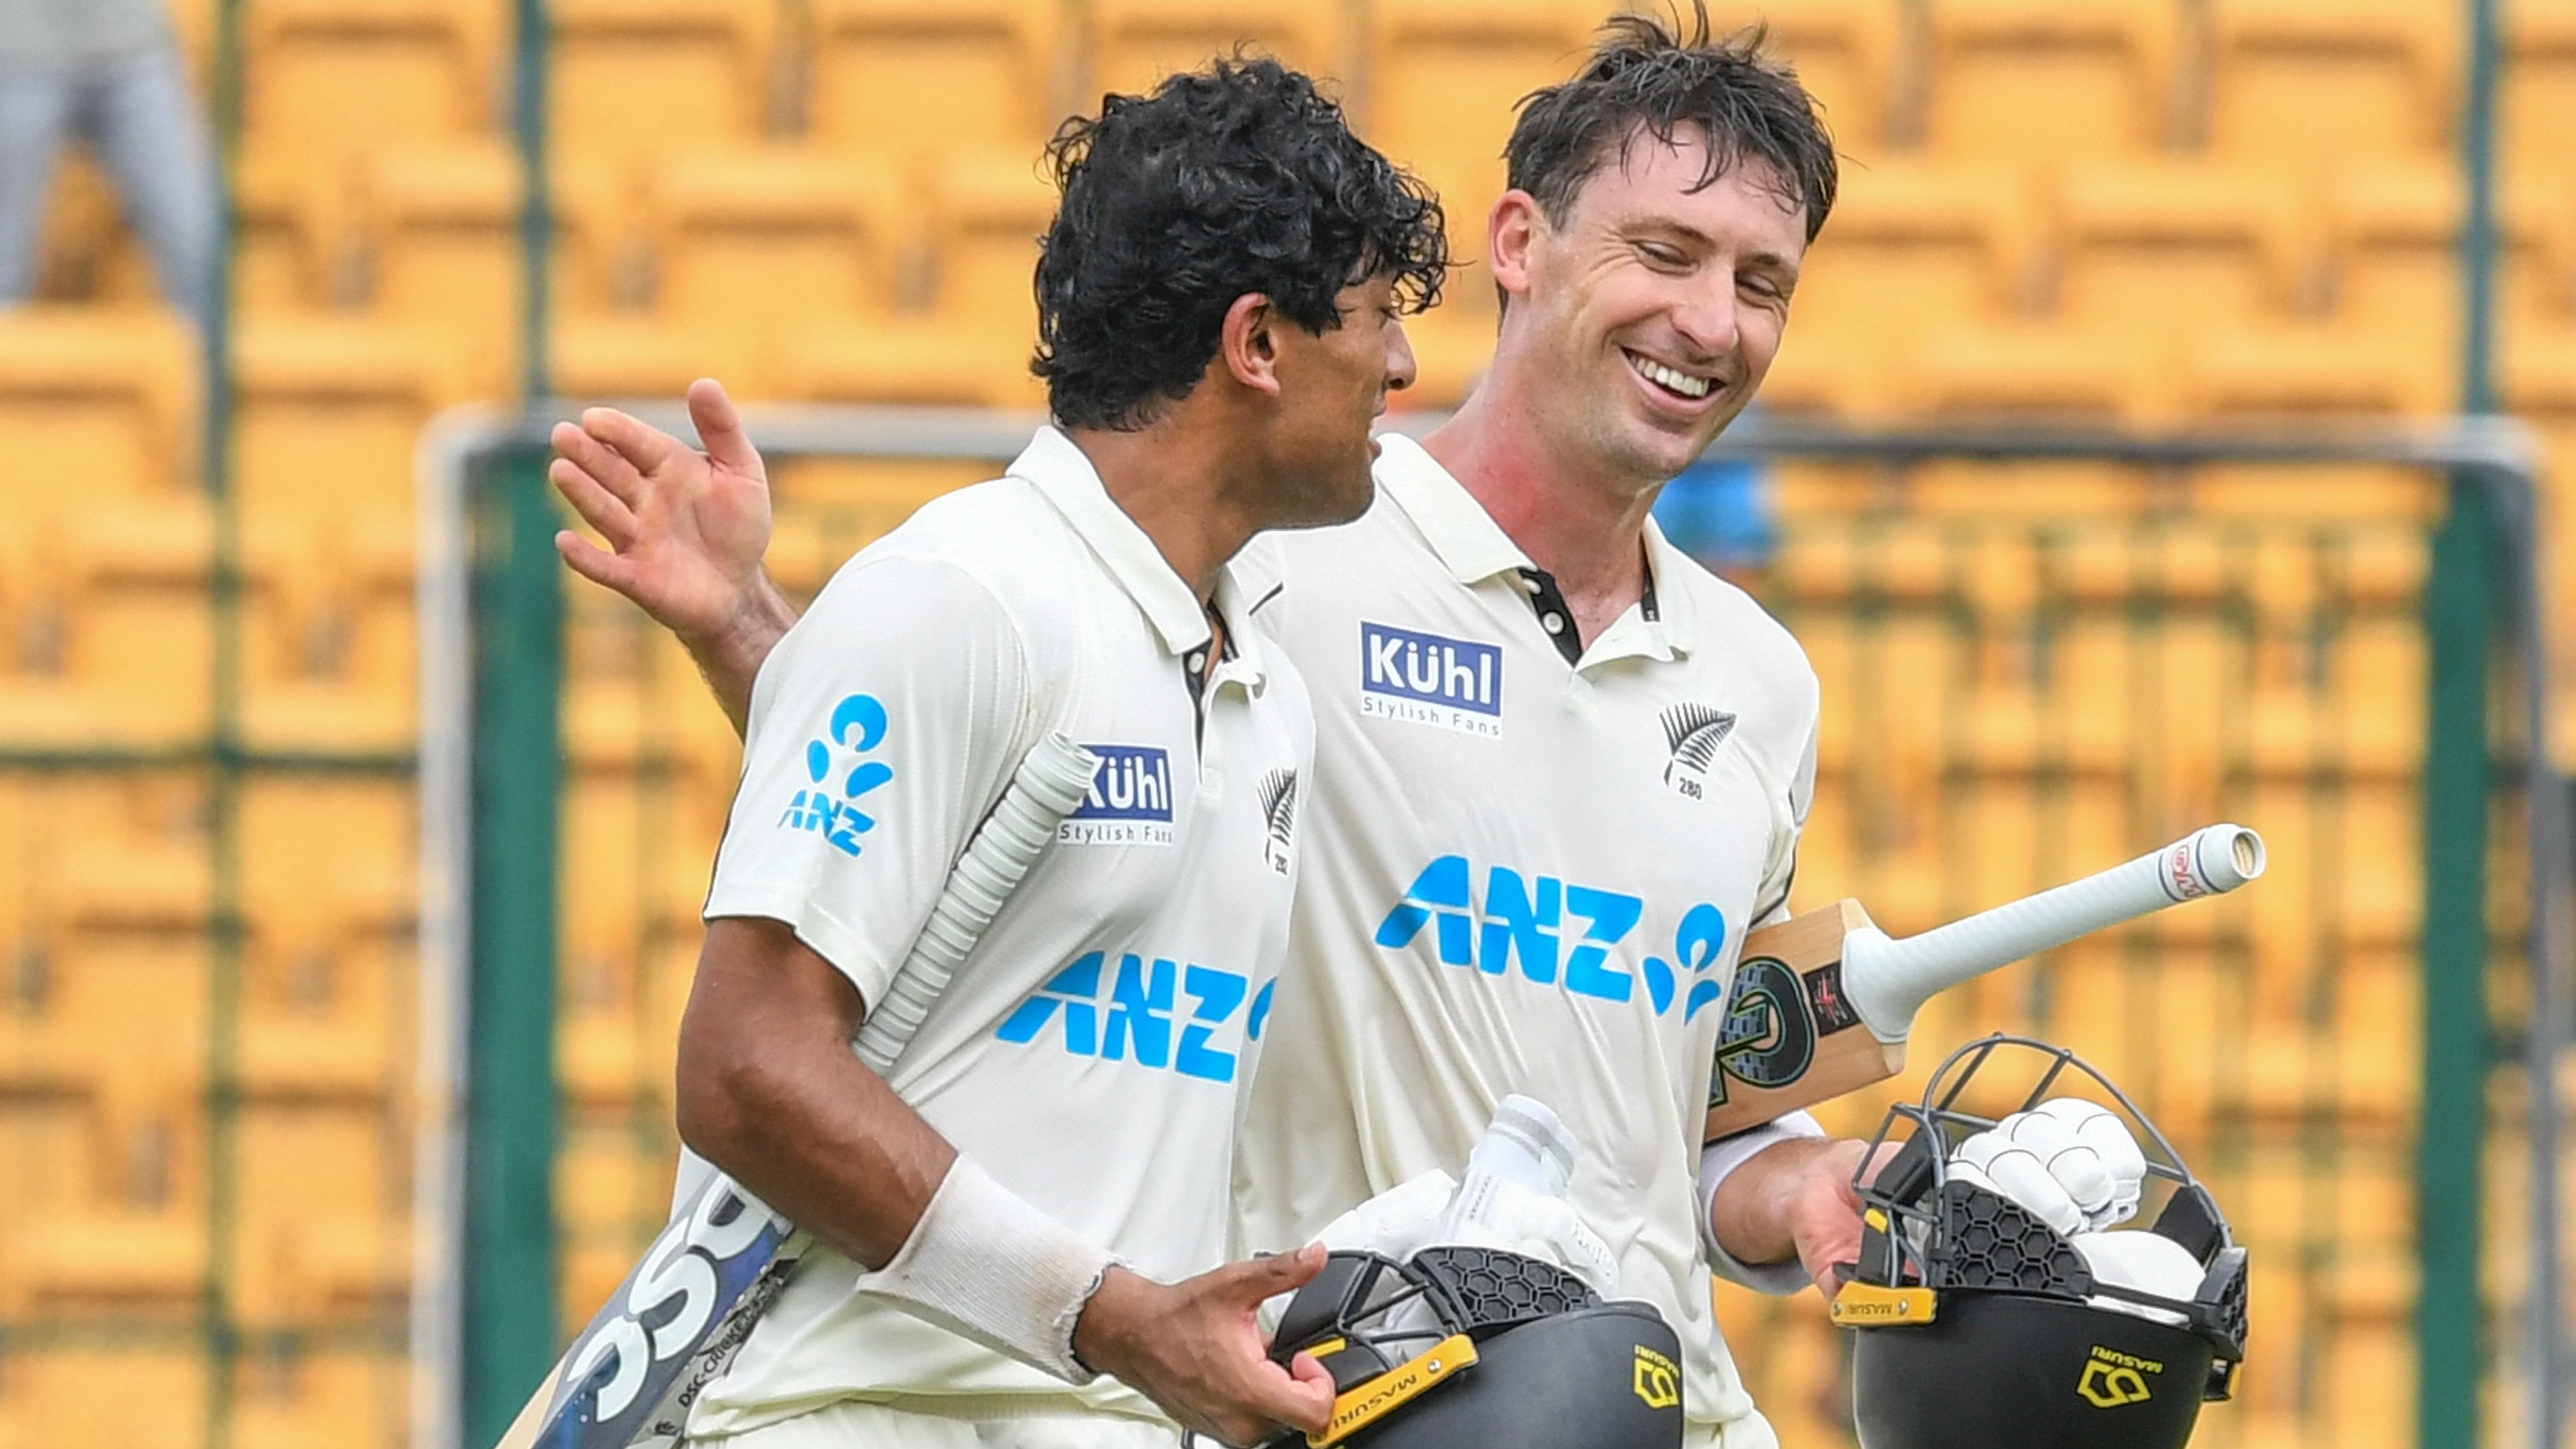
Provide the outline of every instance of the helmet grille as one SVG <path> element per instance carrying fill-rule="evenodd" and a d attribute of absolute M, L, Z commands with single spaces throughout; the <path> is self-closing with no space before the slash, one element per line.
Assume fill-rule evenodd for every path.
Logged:
<path fill-rule="evenodd" d="M 2068 1241 L 2013 1202 L 1988 1191 L 1953 1182 L 1942 1188 L 1948 1255 L 1935 1254 L 1929 1266 L 1930 1286 L 2021 1291 L 2084 1299 L 2093 1291 L 2091 1275 L 2079 1252 Z"/>

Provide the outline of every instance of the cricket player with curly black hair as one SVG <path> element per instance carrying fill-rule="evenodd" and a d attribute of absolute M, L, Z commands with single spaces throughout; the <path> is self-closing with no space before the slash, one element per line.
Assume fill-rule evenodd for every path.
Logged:
<path fill-rule="evenodd" d="M 1399 318 L 1435 297 L 1446 259 L 1437 203 L 1353 135 L 1309 79 L 1267 60 L 1187 74 L 1065 127 L 1049 152 L 1063 195 L 1039 273 L 1043 360 L 1054 416 L 1000 479 L 940 498 L 844 566 L 794 626 L 771 633 L 747 708 L 745 767 L 706 903 L 707 937 L 679 1039 L 677 1106 L 688 1180 L 718 1168 L 814 1239 L 686 1423 L 689 1440 L 761 1449 L 1169 1446 L 1185 1426 L 1234 1444 L 1326 1422 L 1333 1387 L 1311 1360 L 1272 1364 L 1253 1311 L 1317 1271 L 1320 1251 L 1223 1266 L 1232 1229 L 1228 1179 L 1242 1099 L 1271 1018 L 1300 853 L 1272 802 L 1312 775 L 1313 713 L 1296 669 L 1261 632 L 1236 556 L 1260 530 L 1345 523 L 1373 500 L 1371 420 L 1413 371 Z M 1021 758 L 1056 733 L 1100 758 L 1089 788 L 881 1077 L 851 1052 L 963 848 Z M 585 562 L 603 581 L 649 595 L 655 549 L 677 547 L 649 435 L 621 414 L 558 429 L 558 481 L 624 556 Z M 692 397 L 717 467 L 758 466 L 713 389 Z"/>

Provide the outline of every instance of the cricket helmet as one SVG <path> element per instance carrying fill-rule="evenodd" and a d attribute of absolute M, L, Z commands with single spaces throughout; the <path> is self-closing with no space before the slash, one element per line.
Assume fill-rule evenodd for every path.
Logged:
<path fill-rule="evenodd" d="M 2166 1140 L 2106 1078 L 2064 1048 L 1999 1034 L 1964 1046 L 1936 1070 L 1922 1100 L 1892 1107 L 1876 1141 L 1903 1143 L 1872 1183 L 1856 1184 L 1864 1205 L 1863 1253 L 1834 1300 L 1833 1320 L 1856 1330 L 1853 1363 L 1856 1431 L 1862 1449 L 2181 1449 L 2190 1437 L 2202 1402 L 2229 1398 L 2245 1348 L 2248 1262 L 2216 1204 Z M 2203 1272 L 2191 1298 L 2167 1297 L 2098 1279 L 2078 1246 L 2011 1200 L 1947 1175 L 1952 1147 L 1997 1122 L 1958 1106 L 1971 1081 L 1998 1051 L 2036 1055 L 2037 1083 L 2018 1107 L 2028 1111 L 2077 1072 L 2098 1086 L 2139 1129 L 2149 1175 L 2169 1184 L 2169 1195 L 2149 1231 L 2179 1246 Z"/>
<path fill-rule="evenodd" d="M 1677 1449 L 1683 1438 L 1679 1341 L 1662 1316 L 1646 1303 L 1600 1300 L 1577 1276 L 1537 1259 L 1501 1250 L 1445 1244 L 1423 1249 L 1402 1263 L 1368 1252 L 1334 1252 L 1322 1273 L 1293 1297 L 1274 1337 L 1273 1357 L 1283 1364 L 1300 1351 L 1311 1353 L 1334 1377 L 1338 1399 L 1331 1428 L 1322 1436 L 1283 1435 L 1273 1449 L 1305 1444 L 1377 1449 Z"/>

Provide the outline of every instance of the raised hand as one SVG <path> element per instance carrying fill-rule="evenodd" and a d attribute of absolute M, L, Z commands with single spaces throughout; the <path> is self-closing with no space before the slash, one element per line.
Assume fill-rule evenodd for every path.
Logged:
<path fill-rule="evenodd" d="M 1152 1399 L 1184 1427 L 1231 1445 L 1256 1444 L 1283 1427 L 1319 1432 L 1329 1421 L 1335 1396 L 1331 1375 L 1309 1355 L 1299 1354 L 1286 1369 L 1271 1360 L 1255 1313 L 1264 1299 L 1297 1289 L 1321 1271 L 1327 1254 L 1320 1245 L 1311 1245 L 1296 1253 L 1233 1263 L 1169 1286 L 1113 1268 L 1082 1312 L 1074 1337 L 1075 1354 L 1088 1366 L 1116 1377 Z"/>
<path fill-rule="evenodd" d="M 570 529 L 556 535 L 557 548 L 573 571 L 630 599 L 676 634 L 698 660 L 738 727 L 742 722 L 750 683 L 762 658 L 795 617 L 760 565 L 771 531 L 771 504 L 765 468 L 721 384 L 702 378 L 688 389 L 687 405 L 706 449 L 702 451 L 615 408 L 586 409 L 579 424 L 557 424 L 550 437 L 559 456 L 549 466 L 549 479 L 608 545 L 605 551 Z"/>

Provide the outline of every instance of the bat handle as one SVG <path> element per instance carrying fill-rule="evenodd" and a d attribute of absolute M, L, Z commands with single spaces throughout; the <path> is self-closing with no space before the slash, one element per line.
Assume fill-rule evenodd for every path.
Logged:
<path fill-rule="evenodd" d="M 1844 990 L 1852 1006 L 1879 1041 L 1892 1044 L 1906 1040 L 1914 1014 L 1932 994 L 2088 934 L 2181 902 L 2231 891 L 2262 874 L 2266 861 L 2262 838 L 2249 828 L 2221 823 L 2204 828 L 2165 847 L 2114 868 L 1898 941 L 1873 927 L 1855 930 L 1844 941 Z"/>

